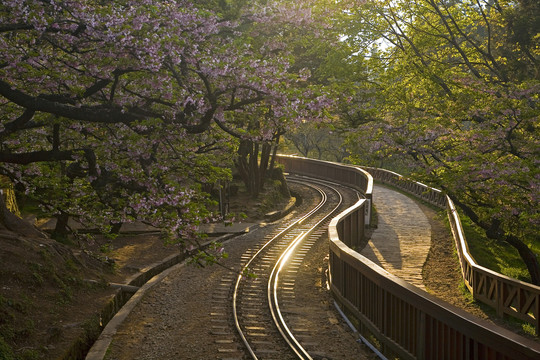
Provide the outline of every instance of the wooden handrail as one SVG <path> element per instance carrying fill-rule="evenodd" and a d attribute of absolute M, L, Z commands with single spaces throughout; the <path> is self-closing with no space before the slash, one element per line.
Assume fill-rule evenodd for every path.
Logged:
<path fill-rule="evenodd" d="M 361 322 L 363 329 L 372 334 L 389 350 L 403 359 L 528 359 L 540 359 L 540 344 L 536 343 L 474 316 L 437 298 L 391 274 L 346 245 L 348 239 L 340 239 L 339 224 L 349 216 L 350 211 L 333 219 L 329 227 L 330 249 L 330 258 L 329 262 L 331 290 L 336 298 Z"/>
<path fill-rule="evenodd" d="M 465 284 L 475 299 L 493 307 L 499 316 L 509 315 L 528 322 L 535 325 L 537 336 L 540 328 L 540 287 L 532 284 L 509 277 L 479 265 L 470 254 L 459 216 L 457 211 L 451 199 L 447 196 L 448 215 L 460 262 L 463 279 Z"/>

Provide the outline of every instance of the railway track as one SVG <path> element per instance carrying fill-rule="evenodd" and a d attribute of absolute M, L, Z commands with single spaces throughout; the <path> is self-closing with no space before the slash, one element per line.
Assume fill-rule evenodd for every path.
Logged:
<path fill-rule="evenodd" d="M 316 246 L 326 246 L 327 229 L 330 219 L 359 198 L 357 193 L 338 185 L 302 178 L 303 186 L 308 186 L 317 200 L 310 210 L 286 220 L 281 226 L 265 236 L 258 244 L 247 249 L 241 257 L 241 266 L 240 275 L 228 274 L 221 282 L 221 291 L 217 297 L 217 301 L 230 299 L 230 308 L 221 304 L 216 309 L 214 321 L 221 324 L 214 329 L 226 334 L 225 325 L 233 322 L 236 336 L 221 340 L 225 345 L 218 356 L 222 359 L 326 359 L 326 350 L 316 331 L 321 326 L 310 318 L 316 310 L 309 304 L 310 300 L 297 294 L 297 283 L 302 280 L 311 250 Z M 293 178 L 289 178 L 289 183 L 297 183 Z"/>

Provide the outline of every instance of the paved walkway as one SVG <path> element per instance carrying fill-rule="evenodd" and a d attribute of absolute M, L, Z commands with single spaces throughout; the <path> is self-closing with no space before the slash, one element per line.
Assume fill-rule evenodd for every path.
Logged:
<path fill-rule="evenodd" d="M 427 218 L 417 204 L 407 196 L 383 186 L 375 185 L 373 199 L 378 216 L 378 227 L 372 235 L 371 239 L 361 253 L 368 258 L 382 267 L 389 272 L 416 286 L 425 290 L 422 280 L 422 268 L 429 252 L 431 241 L 431 227 Z"/>

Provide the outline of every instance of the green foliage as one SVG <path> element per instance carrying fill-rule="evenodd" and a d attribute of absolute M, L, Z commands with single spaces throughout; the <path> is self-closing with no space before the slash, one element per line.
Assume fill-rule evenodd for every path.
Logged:
<path fill-rule="evenodd" d="M 32 276 L 35 281 L 35 282 L 38 286 L 42 286 L 44 282 L 44 280 L 42 276 L 39 272 L 35 271 L 33 273 L 32 271 Z"/>
<path fill-rule="evenodd" d="M 113 250 L 113 246 L 112 243 L 106 243 L 102 245 L 101 245 L 99 249 L 101 253 L 108 254 Z"/>
<path fill-rule="evenodd" d="M 203 249 L 195 249 L 195 253 L 189 258 L 188 263 L 189 264 L 204 268 L 208 266 L 218 264 L 221 259 L 226 259 L 229 255 L 225 252 L 222 244 L 218 242 L 212 242 L 209 246 Z"/>
<path fill-rule="evenodd" d="M 87 339 L 88 343 L 91 343 L 95 341 L 99 336 L 103 328 L 102 320 L 100 315 L 99 314 L 95 314 L 90 318 L 85 321 L 82 326 L 85 331 L 85 336 Z"/>
<path fill-rule="evenodd" d="M 196 235 L 192 229 L 215 216 L 208 209 L 213 205 L 203 187 L 231 179 L 230 172 L 240 138 L 267 145 L 300 118 L 324 116 L 326 93 L 317 86 L 303 82 L 306 72 L 297 71 L 293 54 L 295 47 L 309 48 L 309 39 L 323 38 L 324 26 L 313 20 L 311 13 L 318 15 L 326 11 L 322 2 L 296 4 L 280 0 L 271 6 L 265 1 L 204 0 L 197 2 L 184 1 L 173 6 L 167 2 L 141 3 L 74 1 L 61 7 L 51 2 L 2 2 L 0 12 L 7 23 L 22 24 L 33 18 L 36 23 L 24 28 L 5 29 L 2 33 L 2 67 L 0 71 L 3 104 L 1 129 L 3 162 L 0 172 L 10 177 L 33 205 L 39 206 L 40 215 L 75 220 L 83 226 L 109 235 L 119 224 L 141 222 L 163 229 L 168 241 L 179 242 Z M 59 226 L 53 238 L 69 244 L 70 226 Z M 23 104 L 13 98 L 14 93 L 29 99 L 40 97 L 41 101 L 27 101 Z M 319 45 L 328 49 L 331 42 L 319 41 Z M 50 41 L 38 41 L 44 33 Z"/>
<path fill-rule="evenodd" d="M 26 349 L 24 350 L 23 350 L 20 358 L 22 359 L 20 360 L 37 360 L 43 357 L 39 350 L 33 349 Z"/>
<path fill-rule="evenodd" d="M 29 305 L 29 300 L 28 298 L 16 299 L 7 298 L 0 295 L 0 307 L 4 313 L 8 313 L 8 310 L 11 309 L 17 312 L 17 313 L 24 314 L 26 313 L 30 304 Z"/>
<path fill-rule="evenodd" d="M 14 356 L 8 343 L 12 343 L 18 339 L 24 338 L 32 335 L 36 326 L 32 318 L 25 317 L 32 302 L 25 295 L 20 299 L 11 299 L 0 295 L 0 359 L 3 359 L 2 356 L 7 359 L 11 358 L 8 356 Z M 17 357 L 21 359 L 25 357 Z"/>
<path fill-rule="evenodd" d="M 468 303 L 474 303 L 475 301 L 475 300 L 472 294 L 466 286 L 464 282 L 462 280 L 459 285 L 459 290 L 460 290 L 463 297 Z"/>
<path fill-rule="evenodd" d="M 523 332 L 531 336 L 537 336 L 536 329 L 534 325 L 527 323 L 522 323 L 522 328 Z"/>
<path fill-rule="evenodd" d="M 257 274 L 250 269 L 249 268 L 245 268 L 242 273 L 242 275 L 247 277 L 249 279 L 257 279 Z"/>
<path fill-rule="evenodd" d="M 289 149 L 287 153 L 295 153 L 301 156 L 324 160 L 340 162 L 348 155 L 344 143 L 345 137 L 340 130 L 336 130 L 336 126 L 324 124 L 314 124 L 307 122 L 301 124 L 294 129 L 288 132 L 285 136 L 285 146 Z"/>
<path fill-rule="evenodd" d="M 276 205 L 283 201 L 285 198 L 283 193 L 281 190 L 282 184 L 280 180 L 273 180 L 271 183 L 269 188 L 262 194 L 262 200 L 258 209 L 259 216 L 263 216 L 270 211 L 276 207 Z"/>
<path fill-rule="evenodd" d="M 540 100 L 539 96 L 540 82 L 537 64 L 540 37 L 534 36 L 521 25 L 537 23 L 538 16 L 525 20 L 526 13 L 538 7 L 525 2 L 487 2 L 480 6 L 476 1 L 439 2 L 431 0 L 390 2 L 381 0 L 367 3 L 349 12 L 351 25 L 347 41 L 361 49 L 375 69 L 370 75 L 374 76 L 375 103 L 379 105 L 376 121 L 358 125 L 348 142 L 352 154 L 351 161 L 369 165 L 408 167 L 412 177 L 446 192 L 453 200 L 494 242 L 487 242 L 486 247 L 495 247 L 504 241 L 520 249 L 532 282 L 540 284 L 540 265 L 534 260 L 538 253 L 532 244 L 536 239 L 540 216 L 538 212 L 538 191 L 540 187 L 540 169 L 538 165 Z M 383 45 L 366 48 L 363 35 Z M 523 277 L 519 272 L 510 271 L 511 275 Z"/>

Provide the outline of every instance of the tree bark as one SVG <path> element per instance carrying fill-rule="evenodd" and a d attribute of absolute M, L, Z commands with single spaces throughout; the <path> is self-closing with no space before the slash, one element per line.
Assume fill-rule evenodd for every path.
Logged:
<path fill-rule="evenodd" d="M 79 107 L 48 100 L 42 97 L 36 97 L 28 95 L 19 90 L 15 89 L 7 82 L 0 80 L 0 95 L 4 96 L 5 98 L 29 111 L 39 111 L 65 117 L 71 119 L 99 123 L 131 123 L 137 120 L 144 119 L 143 115 L 130 112 L 125 113 L 119 106 L 109 105 L 111 106 L 83 106 Z"/>
<path fill-rule="evenodd" d="M 249 193 L 255 198 L 259 195 L 260 191 L 264 189 L 265 180 L 268 173 L 269 165 L 272 152 L 272 148 L 271 144 L 265 143 L 261 145 L 250 140 L 242 140 L 239 147 L 238 153 L 238 157 L 236 161 L 236 168 Z"/>
<path fill-rule="evenodd" d="M 258 143 L 250 142 L 253 149 L 250 160 L 250 169 L 249 173 L 251 185 L 251 195 L 255 198 L 257 198 L 260 192 L 260 174 L 258 165 L 259 155 L 259 149 L 260 147 Z"/>
<path fill-rule="evenodd" d="M 123 223 L 119 222 L 121 223 L 111 223 L 111 228 L 110 233 L 116 235 L 120 233 L 120 230 L 123 224 Z"/>
<path fill-rule="evenodd" d="M 272 150 L 271 160 L 269 166 L 268 170 L 271 172 L 273 171 L 276 157 L 279 143 L 280 139 L 280 135 L 278 133 L 275 140 L 276 140 Z"/>
<path fill-rule="evenodd" d="M 264 143 L 262 147 L 260 164 L 259 167 L 259 187 L 261 191 L 264 190 L 264 187 L 270 159 L 271 152 L 272 148 L 270 144 L 266 143 Z"/>
<path fill-rule="evenodd" d="M 65 213 L 66 212 L 61 212 L 60 214 L 56 216 L 57 222 L 52 234 L 51 233 L 51 238 L 52 238 L 58 241 L 63 242 L 67 239 L 69 231 L 68 224 L 69 218 L 69 214 Z"/>
<path fill-rule="evenodd" d="M 247 140 L 241 140 L 238 150 L 238 156 L 236 160 L 236 167 L 240 177 L 244 183 L 248 192 L 251 193 L 251 185 L 249 177 L 249 159 L 251 152 L 251 143 Z"/>

